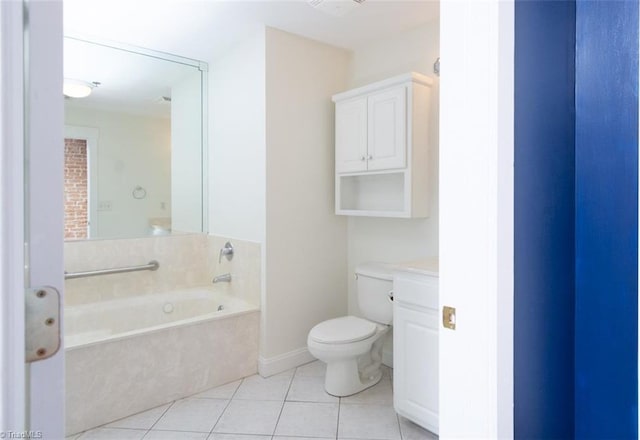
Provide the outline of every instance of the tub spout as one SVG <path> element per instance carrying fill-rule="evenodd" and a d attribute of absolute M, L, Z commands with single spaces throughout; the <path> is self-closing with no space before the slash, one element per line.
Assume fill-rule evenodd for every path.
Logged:
<path fill-rule="evenodd" d="M 225 274 L 219 275 L 214 277 L 212 281 L 213 283 L 226 282 L 231 282 L 232 278 L 231 273 L 227 273 Z"/>

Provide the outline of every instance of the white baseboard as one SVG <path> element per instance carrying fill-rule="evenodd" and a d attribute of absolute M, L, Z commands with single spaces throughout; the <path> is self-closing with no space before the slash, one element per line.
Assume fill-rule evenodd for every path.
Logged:
<path fill-rule="evenodd" d="M 268 377 L 288 370 L 315 360 L 306 347 L 298 349 L 274 357 L 268 358 L 261 356 L 258 359 L 258 373 L 263 377 Z"/>

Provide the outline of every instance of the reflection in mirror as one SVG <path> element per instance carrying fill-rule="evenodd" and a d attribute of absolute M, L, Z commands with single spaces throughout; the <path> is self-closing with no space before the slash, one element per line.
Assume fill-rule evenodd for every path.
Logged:
<path fill-rule="evenodd" d="M 65 36 L 64 51 L 65 100 L 65 239 L 141 237 L 179 232 L 204 232 L 205 218 L 205 174 L 203 121 L 205 120 L 206 64 L 198 61 L 129 46 L 98 43 Z"/>

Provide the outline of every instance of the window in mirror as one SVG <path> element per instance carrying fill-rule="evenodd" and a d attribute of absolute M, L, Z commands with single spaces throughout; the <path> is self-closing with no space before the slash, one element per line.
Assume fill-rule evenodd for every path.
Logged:
<path fill-rule="evenodd" d="M 87 159 L 87 139 L 79 139 L 65 138 L 64 143 L 65 150 L 64 155 L 65 159 L 64 164 L 64 182 L 65 204 L 64 208 L 65 218 L 64 225 L 65 229 L 64 234 L 64 239 L 84 239 L 88 237 L 88 207 L 87 202 L 88 198 L 87 169 L 88 164 Z"/>

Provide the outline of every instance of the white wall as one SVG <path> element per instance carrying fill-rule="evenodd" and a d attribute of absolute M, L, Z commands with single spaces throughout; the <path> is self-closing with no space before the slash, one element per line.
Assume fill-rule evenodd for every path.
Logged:
<path fill-rule="evenodd" d="M 411 71 L 419 72 L 434 78 L 434 84 L 431 91 L 431 107 L 429 125 L 429 181 L 430 217 L 426 219 L 393 219 L 358 217 L 348 217 L 348 273 L 353 273 L 357 264 L 367 261 L 399 262 L 427 256 L 438 255 L 438 158 L 439 78 L 433 74 L 433 64 L 439 55 L 439 23 L 435 21 L 373 44 L 362 47 L 354 52 L 348 88 L 352 88 Z M 357 304 L 354 278 L 349 276 L 349 314 L 360 314 Z"/>
<path fill-rule="evenodd" d="M 330 96 L 346 88 L 350 55 L 347 51 L 267 27 L 266 38 L 266 114 L 267 165 L 266 244 L 266 291 L 263 300 L 263 319 L 260 370 L 264 375 L 276 371 L 277 360 L 306 352 L 307 332 L 316 324 L 327 319 L 344 315 L 347 311 L 347 297 L 346 218 L 334 215 L 334 111 Z"/>
<path fill-rule="evenodd" d="M 126 237 L 143 236 L 149 233 L 149 218 L 170 217 L 171 187 L 171 159 L 170 120 L 123 113 L 77 108 L 66 105 L 65 112 L 65 124 L 70 125 L 97 128 L 99 132 L 98 147 L 98 202 L 111 202 L 111 210 L 98 210 L 98 237 Z M 134 198 L 132 192 L 138 184 L 146 190 L 146 198 L 139 200 Z M 166 203 L 162 210 L 161 203 Z"/>
<path fill-rule="evenodd" d="M 202 125 L 202 72 L 193 69 L 180 83 L 173 86 L 171 92 L 171 202 L 171 227 L 173 231 L 188 232 L 203 232 L 203 196 L 202 192 L 203 184 Z"/>
<path fill-rule="evenodd" d="M 209 63 L 209 119 L 210 123 L 209 150 L 209 231 L 218 235 L 263 243 L 265 234 L 265 62 L 265 37 L 264 30 L 229 50 L 225 55 Z"/>
<path fill-rule="evenodd" d="M 329 97 L 338 92 L 409 71 L 417 71 L 432 76 L 432 65 L 438 55 L 438 23 L 432 23 L 360 49 L 353 53 L 270 28 L 250 38 L 210 64 L 210 220 L 212 233 L 263 243 L 263 276 L 260 372 L 268 375 L 296 359 L 303 359 L 308 330 L 320 321 L 349 313 L 358 313 L 351 274 L 358 263 L 371 260 L 398 261 L 438 254 L 438 79 L 433 89 L 430 126 L 431 146 L 430 178 L 431 218 L 415 220 L 341 217 L 334 215 L 334 109 Z"/>

